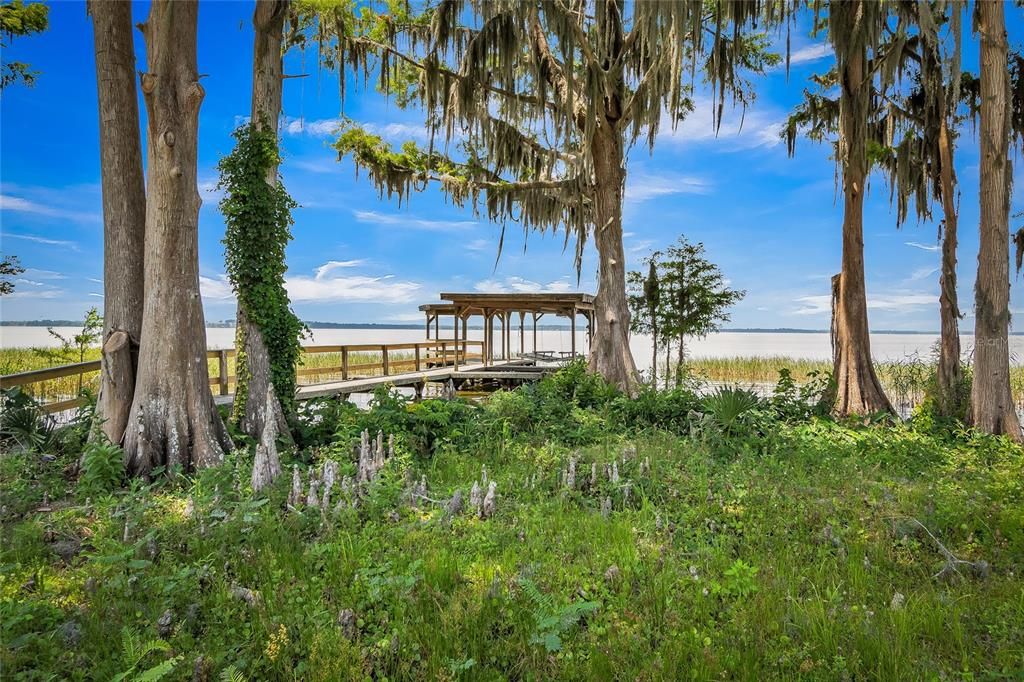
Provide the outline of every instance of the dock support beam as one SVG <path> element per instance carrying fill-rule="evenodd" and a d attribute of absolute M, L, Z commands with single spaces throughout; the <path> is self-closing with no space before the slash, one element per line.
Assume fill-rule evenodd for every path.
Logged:
<path fill-rule="evenodd" d="M 576 310 L 574 306 L 571 312 L 570 318 L 571 340 L 571 350 L 572 358 L 575 359 L 576 355 Z"/>

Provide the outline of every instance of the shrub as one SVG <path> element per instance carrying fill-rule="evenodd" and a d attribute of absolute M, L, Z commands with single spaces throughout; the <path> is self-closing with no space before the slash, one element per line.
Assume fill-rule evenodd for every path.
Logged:
<path fill-rule="evenodd" d="M 103 437 L 98 437 L 84 446 L 81 464 L 81 474 L 79 480 L 79 491 L 82 496 L 90 496 L 94 497 L 109 493 L 122 484 L 125 475 L 124 454 L 121 448 Z"/>

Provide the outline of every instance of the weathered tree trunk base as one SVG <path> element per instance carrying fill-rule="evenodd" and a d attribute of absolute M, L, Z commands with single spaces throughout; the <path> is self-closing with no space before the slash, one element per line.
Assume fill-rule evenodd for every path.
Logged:
<path fill-rule="evenodd" d="M 136 395 L 132 419 L 125 433 L 126 469 L 130 475 L 148 477 L 156 467 L 162 466 L 187 472 L 193 469 L 219 465 L 224 461 L 225 452 L 231 450 L 232 444 L 226 429 L 216 410 L 208 390 L 205 395 L 190 395 L 183 399 L 172 397 L 176 389 L 165 384 Z"/>
<path fill-rule="evenodd" d="M 251 480 L 251 486 L 254 492 L 259 492 L 271 485 L 281 473 L 280 461 L 276 441 L 278 435 L 276 423 L 274 419 L 265 420 L 265 425 L 256 449 Z M 271 385 L 265 394 L 266 413 L 272 413 L 277 400 Z M 280 410 L 279 404 L 276 409 Z"/>
<path fill-rule="evenodd" d="M 260 329 L 248 319 L 240 305 L 237 310 L 236 357 L 236 401 L 233 406 L 233 419 L 240 430 L 255 439 L 260 439 L 265 431 L 269 422 L 273 421 L 278 434 L 291 438 L 289 427 L 280 402 L 274 394 L 272 402 L 259 399 L 271 388 L 270 377 L 271 372 L 269 355 Z"/>
<path fill-rule="evenodd" d="M 847 307 L 851 303 L 844 304 L 843 276 L 838 274 L 832 279 L 833 293 L 833 374 L 835 385 L 832 400 L 832 413 L 840 418 L 855 415 L 865 416 L 884 412 L 895 414 L 894 410 L 883 389 L 875 371 L 870 353 L 870 346 L 865 315 L 851 315 Z"/>
<path fill-rule="evenodd" d="M 137 349 L 128 332 L 123 330 L 115 330 L 107 336 L 102 348 L 101 379 L 101 388 L 97 399 L 96 420 L 100 429 L 93 429 L 93 433 L 102 432 L 111 443 L 120 444 L 123 439 L 131 408 L 135 385 L 135 372 Z"/>

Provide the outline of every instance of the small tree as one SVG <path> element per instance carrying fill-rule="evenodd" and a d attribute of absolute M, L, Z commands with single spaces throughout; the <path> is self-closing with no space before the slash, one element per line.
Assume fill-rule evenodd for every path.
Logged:
<path fill-rule="evenodd" d="M 657 266 L 657 259 L 661 253 L 656 252 L 644 259 L 649 268 L 647 277 L 645 279 L 640 272 L 634 271 L 627 273 L 628 298 L 631 314 L 631 332 L 641 334 L 650 334 L 652 338 L 652 354 L 651 385 L 657 386 L 657 361 L 659 332 L 658 317 L 661 290 Z"/>
<path fill-rule="evenodd" d="M 7 51 L 13 38 L 27 36 L 45 31 L 48 26 L 48 6 L 40 2 L 25 4 L 22 0 L 0 3 L 0 51 Z M 20 83 L 31 87 L 39 73 L 32 70 L 30 64 L 14 61 L 0 64 L 0 91 L 13 84 Z"/>
<path fill-rule="evenodd" d="M 649 272 L 645 279 L 640 272 L 630 272 L 630 282 L 643 283 L 643 293 L 633 295 L 630 299 L 632 313 L 643 320 L 641 332 L 660 333 L 660 343 L 666 347 L 675 342 L 677 353 L 675 377 L 677 384 L 681 382 L 685 356 L 685 337 L 703 337 L 717 330 L 730 319 L 728 309 L 744 297 L 745 291 L 731 289 L 717 265 L 707 260 L 703 243 L 692 244 L 683 236 L 663 253 L 657 252 L 648 258 Z M 654 300 L 647 297 L 648 283 L 652 279 L 657 282 Z M 666 361 L 666 379 L 670 370 Z"/>
<path fill-rule="evenodd" d="M 4 256 L 0 261 L 0 296 L 8 295 L 14 292 L 15 286 L 14 282 L 12 278 L 23 273 L 24 269 L 20 264 L 19 259 L 15 256 Z"/>

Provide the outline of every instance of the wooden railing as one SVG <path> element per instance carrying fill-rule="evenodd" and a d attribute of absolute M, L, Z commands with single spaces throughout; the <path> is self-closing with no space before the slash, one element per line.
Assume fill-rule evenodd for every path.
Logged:
<path fill-rule="evenodd" d="M 296 373 L 299 384 L 309 383 L 306 379 L 339 378 L 344 381 L 354 377 L 385 376 L 407 372 L 418 372 L 433 368 L 483 360 L 483 342 L 476 340 L 441 340 L 416 342 L 384 344 L 326 345 L 303 347 L 303 355 Z M 100 371 L 101 363 L 97 360 L 64 365 L 0 376 L 0 389 L 36 384 L 68 377 L 78 377 L 80 386 L 84 384 L 87 376 Z M 232 372 L 235 354 L 234 349 L 207 350 L 207 360 L 211 361 L 209 382 L 213 391 L 221 395 L 230 395 L 237 378 Z M 82 397 L 63 397 L 59 400 L 43 403 L 42 408 L 45 412 L 58 412 L 73 409 L 86 403 Z M 338 354 L 338 363 L 319 366 L 300 366 L 311 356 L 322 354 Z"/>

